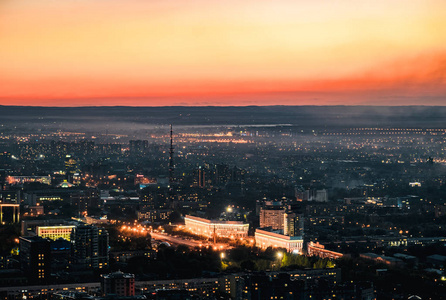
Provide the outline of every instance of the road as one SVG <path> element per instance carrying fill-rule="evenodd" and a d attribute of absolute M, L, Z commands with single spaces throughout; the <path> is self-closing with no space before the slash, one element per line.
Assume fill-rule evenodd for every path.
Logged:
<path fill-rule="evenodd" d="M 213 247 L 215 251 L 216 250 L 224 250 L 232 247 L 226 244 L 220 243 L 215 245 L 207 241 L 193 240 L 184 239 L 180 237 L 176 237 L 164 234 L 157 233 L 155 232 L 151 232 L 150 234 L 152 238 L 156 240 L 165 241 L 173 245 L 185 245 L 189 247 Z"/>
<path fill-rule="evenodd" d="M 150 232 L 152 239 L 158 240 L 165 241 L 171 244 L 180 245 L 185 245 L 191 247 L 195 247 L 204 246 L 208 244 L 207 242 L 203 241 L 189 240 L 163 234 L 152 232 Z"/>

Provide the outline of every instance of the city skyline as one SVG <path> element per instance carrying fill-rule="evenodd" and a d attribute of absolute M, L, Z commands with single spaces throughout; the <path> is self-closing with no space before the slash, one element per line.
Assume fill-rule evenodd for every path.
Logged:
<path fill-rule="evenodd" d="M 346 0 L 334 2 L 316 1 L 309 2 L 275 1 L 218 2 L 197 0 L 186 3 L 174 0 L 168 1 L 69 1 L 57 2 L 44 0 L 40 1 L 7 1 L 0 4 L 0 42 L 1 70 L 0 105 L 65 106 L 119 105 L 128 106 L 183 106 L 309 105 L 443 105 L 446 92 L 444 38 L 446 34 L 446 3 L 437 0 L 423 1 L 354 1 Z"/>
<path fill-rule="evenodd" d="M 446 164 L 444 115 L 446 107 L 308 106 L 207 107 L 93 107 L 71 108 L 2 106 L 3 119 L 0 124 L 0 234 L 2 242 L 0 252 L 0 295 L 6 299 L 86 299 L 111 300 L 122 296 L 132 300 L 171 299 L 179 295 L 194 299 L 366 299 L 444 299 L 446 294 L 446 246 Z"/>
<path fill-rule="evenodd" d="M 3 0 L 0 5 L 0 298 L 9 300 L 42 299 L 138 300 L 177 299 L 245 300 L 258 299 L 446 299 L 446 45 L 446 1 L 442 0 L 301 0 L 226 0 L 125 0 Z"/>

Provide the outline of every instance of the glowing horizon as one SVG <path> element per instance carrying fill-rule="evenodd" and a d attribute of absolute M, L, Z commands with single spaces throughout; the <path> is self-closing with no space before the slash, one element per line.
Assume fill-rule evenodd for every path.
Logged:
<path fill-rule="evenodd" d="M 390 0 L 364 1 L 342 0 L 334 2 L 323 1 L 259 0 L 236 1 L 194 0 L 189 1 L 167 0 L 142 1 L 138 0 L 69 0 L 61 1 L 39 0 L 5 0 L 0 6 L 0 105 L 79 106 L 123 105 L 132 106 L 212 105 L 225 106 L 270 105 L 446 105 L 446 2 L 439 0 Z"/>

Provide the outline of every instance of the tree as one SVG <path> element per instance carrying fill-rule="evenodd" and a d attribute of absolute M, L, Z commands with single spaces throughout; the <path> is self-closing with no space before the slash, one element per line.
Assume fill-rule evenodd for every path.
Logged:
<path fill-rule="evenodd" d="M 322 259 L 320 259 L 316 261 L 313 265 L 313 269 L 324 269 L 326 266 L 326 261 Z"/>

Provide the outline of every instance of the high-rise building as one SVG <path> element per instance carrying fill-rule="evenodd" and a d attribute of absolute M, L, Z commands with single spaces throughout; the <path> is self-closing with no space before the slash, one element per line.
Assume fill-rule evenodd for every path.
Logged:
<path fill-rule="evenodd" d="M 101 289 L 103 296 L 107 296 L 112 295 L 120 297 L 126 297 L 135 295 L 135 277 L 133 274 L 125 273 L 120 271 L 112 273 L 101 275 Z"/>
<path fill-rule="evenodd" d="M 72 181 L 74 174 L 79 172 L 77 165 L 77 161 L 76 160 L 72 155 L 68 154 L 65 158 L 65 165 L 66 179 L 70 182 Z"/>
<path fill-rule="evenodd" d="M 74 207 L 76 210 L 78 214 L 78 216 L 82 216 L 86 215 L 89 208 L 94 209 L 98 209 L 100 206 L 100 197 L 98 191 L 95 189 L 86 189 L 84 190 L 79 190 L 78 192 L 70 194 L 70 199 L 71 203 Z"/>
<path fill-rule="evenodd" d="M 72 253 L 73 262 L 84 269 L 99 269 L 108 268 L 109 262 L 109 237 L 108 232 L 104 229 L 88 225 L 82 225 L 74 228 L 71 235 Z"/>
<path fill-rule="evenodd" d="M 283 229 L 284 231 L 284 235 L 291 236 L 303 236 L 304 228 L 304 219 L 302 214 L 298 214 L 293 212 L 288 212 L 284 214 L 284 225 Z"/>
<path fill-rule="evenodd" d="M 245 277 L 239 274 L 230 274 L 232 275 L 227 275 L 223 277 L 219 277 L 219 285 L 220 291 L 221 291 L 231 296 L 232 299 L 243 299 L 243 288 L 245 285 Z"/>
<path fill-rule="evenodd" d="M 231 173 L 230 169 L 228 165 L 221 164 L 217 164 L 216 166 L 215 164 L 215 184 L 218 185 L 223 185 L 227 183 L 230 179 L 231 175 Z"/>
<path fill-rule="evenodd" d="M 300 190 L 296 188 L 295 191 L 296 199 L 299 201 L 310 201 L 323 202 L 327 202 L 328 200 L 328 193 L 326 189 L 316 190 L 315 189 L 307 190 L 300 189 Z"/>
<path fill-rule="evenodd" d="M 50 277 L 51 269 L 51 244 L 50 240 L 41 237 L 35 236 L 30 237 L 20 237 L 19 241 L 20 255 L 20 262 L 21 268 L 24 272 L 28 278 L 29 282 L 33 284 L 43 284 L 47 283 Z"/>
<path fill-rule="evenodd" d="M 174 155 L 173 136 L 173 132 L 172 123 L 170 126 L 170 139 L 169 158 L 169 184 L 171 185 L 174 183 L 175 179 L 175 174 Z"/>
<path fill-rule="evenodd" d="M 261 207 L 260 210 L 260 228 L 265 228 L 270 227 L 277 230 L 279 229 L 283 229 L 284 223 L 284 215 L 286 211 L 286 209 L 280 205 L 267 205 L 269 206 Z"/>
<path fill-rule="evenodd" d="M 206 170 L 201 166 L 199 166 L 198 171 L 198 187 L 203 188 L 207 187 L 206 186 Z"/>
<path fill-rule="evenodd" d="M 148 141 L 146 140 L 130 140 L 129 143 L 129 150 L 131 155 L 142 155 L 147 151 L 148 147 Z"/>

